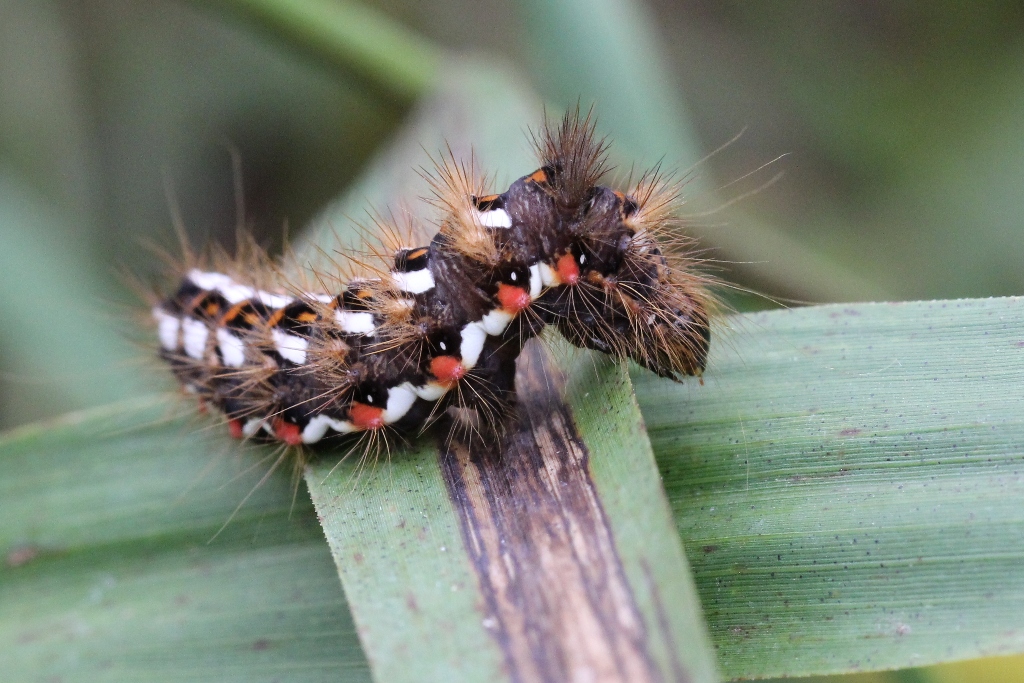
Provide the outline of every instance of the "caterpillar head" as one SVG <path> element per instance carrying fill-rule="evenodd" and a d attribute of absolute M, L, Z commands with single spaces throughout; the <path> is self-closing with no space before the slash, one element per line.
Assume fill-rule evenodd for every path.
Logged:
<path fill-rule="evenodd" d="M 679 239 L 674 216 L 679 192 L 657 172 L 645 175 L 629 196 L 599 184 L 607 168 L 607 141 L 597 137 L 593 117 L 577 109 L 567 112 L 558 125 L 548 125 L 534 138 L 542 168 L 514 184 L 507 194 L 511 196 L 542 190 L 531 207 L 536 239 L 542 240 L 540 251 L 547 258 L 541 265 L 542 281 L 549 288 L 537 306 L 542 317 L 554 324 L 573 345 L 596 349 L 622 359 L 629 358 L 660 375 L 673 378 L 701 373 L 705 367 L 709 336 L 705 279 L 691 270 L 689 262 L 667 258 L 659 241 L 675 247 Z"/>
<path fill-rule="evenodd" d="M 710 342 L 704 278 L 688 269 L 688 263 L 670 261 L 660 247 L 656 236 L 666 228 L 665 197 L 652 191 L 629 195 L 604 187 L 594 187 L 562 230 L 565 242 L 547 265 L 556 286 L 545 309 L 562 334 L 574 344 L 632 360 L 664 377 L 702 374 Z"/>

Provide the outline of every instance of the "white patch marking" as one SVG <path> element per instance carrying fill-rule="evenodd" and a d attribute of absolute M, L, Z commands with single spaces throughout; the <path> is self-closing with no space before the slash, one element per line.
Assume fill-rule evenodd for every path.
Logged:
<path fill-rule="evenodd" d="M 330 427 L 331 418 L 323 415 L 318 415 L 310 420 L 302 431 L 301 436 L 302 443 L 309 444 L 315 443 L 322 439 Z"/>
<path fill-rule="evenodd" d="M 204 322 L 191 318 L 187 317 L 182 320 L 184 350 L 189 357 L 199 360 L 204 358 L 209 331 L 207 326 Z"/>
<path fill-rule="evenodd" d="M 328 294 L 308 292 L 304 292 L 302 296 L 307 299 L 317 301 L 323 304 L 329 304 L 333 302 L 336 297 Z"/>
<path fill-rule="evenodd" d="M 450 387 L 437 382 L 431 381 L 424 385 L 412 388 L 419 398 L 428 401 L 436 401 L 449 391 Z"/>
<path fill-rule="evenodd" d="M 340 433 L 345 434 L 352 433 L 360 431 L 360 429 L 350 422 L 339 420 L 332 420 L 332 428 Z"/>
<path fill-rule="evenodd" d="M 388 396 L 385 410 L 382 414 L 382 418 L 385 424 L 391 424 L 402 418 L 410 409 L 415 402 L 417 396 L 411 383 L 405 382 L 388 390 Z"/>
<path fill-rule="evenodd" d="M 278 353 L 284 358 L 298 365 L 304 365 L 306 361 L 306 354 L 308 347 L 308 340 L 275 328 L 271 330 L 273 340 Z"/>
<path fill-rule="evenodd" d="M 500 308 L 496 308 L 485 315 L 480 322 L 487 334 L 494 336 L 502 334 L 514 317 L 514 314 L 508 312 Z"/>
<path fill-rule="evenodd" d="M 372 336 L 376 329 L 373 320 L 373 314 L 368 312 L 356 312 L 340 310 L 335 312 L 335 318 L 342 331 L 349 334 L 363 334 L 367 336 Z"/>
<path fill-rule="evenodd" d="M 357 431 L 356 427 L 349 422 L 335 419 L 325 415 L 317 415 L 311 419 L 303 430 L 301 436 L 302 442 L 306 444 L 316 443 L 324 437 L 328 429 L 332 429 L 337 432 L 345 434 Z"/>
<path fill-rule="evenodd" d="M 481 225 L 486 227 L 497 228 L 510 228 L 512 224 L 509 214 L 503 208 L 499 208 L 484 212 L 476 211 Z"/>
<path fill-rule="evenodd" d="M 428 267 L 419 270 L 408 272 L 395 271 L 391 273 L 393 281 L 400 291 L 413 294 L 421 294 L 435 287 L 435 281 Z"/>
<path fill-rule="evenodd" d="M 230 283 L 217 289 L 229 303 L 233 305 L 252 298 L 254 294 L 254 290 L 246 286 L 234 283 Z"/>
<path fill-rule="evenodd" d="M 555 270 L 545 263 L 542 262 L 538 264 L 542 283 L 546 287 L 551 287 L 563 284 L 560 278 Z"/>
<path fill-rule="evenodd" d="M 530 294 L 531 300 L 536 300 L 541 294 L 543 284 L 540 263 L 529 266 L 530 286 Z"/>
<path fill-rule="evenodd" d="M 263 419 L 258 418 L 251 418 L 245 422 L 242 428 L 243 437 L 250 438 L 255 436 L 265 424 Z"/>
<path fill-rule="evenodd" d="M 152 308 L 152 314 L 158 325 L 158 335 L 162 348 L 168 351 L 175 351 L 178 347 L 178 338 L 181 325 L 178 318 L 168 313 L 159 307 Z"/>
<path fill-rule="evenodd" d="M 236 283 L 226 275 L 214 272 L 205 272 L 194 269 L 188 273 L 189 279 L 198 287 L 204 290 L 219 292 L 230 304 L 235 304 L 251 299 L 257 299 L 272 309 L 282 308 L 293 301 L 292 297 L 254 289 L 250 287 Z"/>
<path fill-rule="evenodd" d="M 283 295 L 279 295 L 263 291 L 258 291 L 256 294 L 256 298 L 269 307 L 276 310 L 285 307 L 295 300 L 291 297 Z"/>
<path fill-rule="evenodd" d="M 188 273 L 188 277 L 195 285 L 201 289 L 211 291 L 216 290 L 225 284 L 235 284 L 226 275 L 214 272 L 204 272 L 197 269 L 193 269 Z"/>
<path fill-rule="evenodd" d="M 224 328 L 217 328 L 216 333 L 219 348 L 225 364 L 230 367 L 241 367 L 244 363 L 245 359 L 244 344 L 241 338 L 233 334 L 228 330 Z"/>
<path fill-rule="evenodd" d="M 463 366 L 467 371 L 472 369 L 477 363 L 487 337 L 487 333 L 481 323 L 475 321 L 469 323 L 463 327 L 460 334 L 461 338 L 461 362 Z"/>
<path fill-rule="evenodd" d="M 194 269 L 188 273 L 189 279 L 198 287 L 204 290 L 219 292 L 229 303 L 234 304 L 253 298 L 256 293 L 254 289 L 237 283 L 224 274 L 212 272 L 205 272 Z"/>

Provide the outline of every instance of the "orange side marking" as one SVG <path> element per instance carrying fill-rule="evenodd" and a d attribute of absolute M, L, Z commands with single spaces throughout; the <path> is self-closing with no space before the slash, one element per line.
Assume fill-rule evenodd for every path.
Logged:
<path fill-rule="evenodd" d="M 545 170 L 541 168 L 531 174 L 527 178 L 527 182 L 542 183 L 547 183 L 549 179 Z"/>
<path fill-rule="evenodd" d="M 578 283 L 580 276 L 580 270 L 575 258 L 571 253 L 567 253 L 558 259 L 556 266 L 556 271 L 564 284 L 575 285 Z"/>
<path fill-rule="evenodd" d="M 273 426 L 275 436 L 280 440 L 291 446 L 299 445 L 302 441 L 300 428 L 296 424 L 287 422 L 279 417 L 274 419 Z"/>
<path fill-rule="evenodd" d="M 242 439 L 244 435 L 243 430 L 243 425 L 241 419 L 232 419 L 228 421 L 229 434 L 233 438 L 238 439 Z"/>
<path fill-rule="evenodd" d="M 360 429 L 370 430 L 371 429 L 378 429 L 384 426 L 383 416 L 384 409 L 357 402 L 352 402 L 349 408 L 349 418 L 353 425 Z"/>
<path fill-rule="evenodd" d="M 430 363 L 430 371 L 439 382 L 451 384 L 459 380 L 464 376 L 466 372 L 465 368 L 458 357 L 445 355 L 434 357 Z"/>
<path fill-rule="evenodd" d="M 220 321 L 220 324 L 229 324 L 235 320 L 243 309 L 248 304 L 248 300 L 246 300 L 234 305 L 224 315 Z M 247 323 L 249 321 L 247 316 Z"/>
<path fill-rule="evenodd" d="M 498 286 L 497 298 L 502 308 L 512 313 L 517 313 L 523 310 L 529 306 L 531 301 L 529 293 L 526 289 L 501 283 Z"/>
<path fill-rule="evenodd" d="M 267 323 L 268 327 L 274 327 L 280 323 L 284 316 L 285 312 L 285 308 L 280 308 L 275 311 L 272 316 L 268 319 Z"/>

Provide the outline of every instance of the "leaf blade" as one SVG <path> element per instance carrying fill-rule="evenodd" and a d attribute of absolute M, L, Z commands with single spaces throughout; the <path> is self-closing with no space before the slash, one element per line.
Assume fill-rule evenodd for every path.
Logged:
<path fill-rule="evenodd" d="M 717 680 L 714 659 L 690 573 L 677 538 L 626 373 L 615 366 L 594 373 L 595 358 L 581 357 L 568 395 L 579 419 L 542 391 L 551 378 L 538 377 L 533 361 L 519 371 L 523 423 L 499 444 L 452 445 L 437 452 L 426 443 L 369 466 L 353 457 L 339 463 L 326 458 L 307 469 L 307 479 L 376 677 L 391 681 L 458 680 L 564 680 L 587 674 L 595 680 L 684 680 L 702 683 Z"/>
<path fill-rule="evenodd" d="M 1022 650 L 1024 639 L 1016 613 L 1024 592 L 1021 496 L 1020 460 L 1024 431 L 1020 400 L 1022 319 L 1020 299 L 827 306 L 746 316 L 728 351 L 718 344 L 704 387 L 671 387 L 638 373 L 637 391 L 680 532 L 694 569 L 726 676 L 763 677 L 906 667 Z"/>
<path fill-rule="evenodd" d="M 258 489 L 214 543 L 210 540 L 266 469 L 239 473 L 243 461 L 225 462 L 224 454 L 238 445 L 204 434 L 193 421 L 169 418 L 166 397 L 155 397 L 132 404 L 118 404 L 19 429 L 0 438 L 0 558 L 0 668 L 14 681 L 46 676 L 87 680 L 148 680 L 273 681 L 286 672 L 290 680 L 370 680 L 341 589 L 308 501 L 293 506 L 287 476 L 272 478 Z"/>
<path fill-rule="evenodd" d="M 991 391 L 988 382 L 1004 389 L 1019 387 L 1020 299 L 813 308 L 740 318 L 747 329 L 715 347 L 715 358 L 702 389 L 691 383 L 678 388 L 638 373 L 634 378 L 639 400 L 727 677 L 849 671 L 925 664 L 977 655 L 1024 651 L 1014 625 L 1021 587 L 1018 481 L 1004 476 L 1020 442 L 1019 391 Z M 192 539 L 178 547 L 183 554 L 200 550 L 248 489 L 249 481 L 223 491 L 217 485 L 198 495 L 195 513 L 174 521 L 163 515 L 184 515 L 176 501 L 226 442 L 194 435 L 195 425 L 178 422 L 165 428 L 151 421 L 164 410 L 141 407 L 143 418 L 122 407 L 106 409 L 123 421 L 92 413 L 58 428 L 50 424 L 20 430 L 0 440 L 2 551 L 8 563 L 0 569 L 0 637 L 15 646 L 0 649 L 4 670 L 37 672 L 44 658 L 60 657 L 62 642 L 20 643 L 12 624 L 30 612 L 49 583 L 25 582 L 25 601 L 15 600 L 17 575 L 62 559 L 42 554 L 27 564 L 12 567 L 12 551 L 71 545 L 115 565 L 117 540 L 132 531 L 105 528 L 113 518 L 134 518 L 141 526 Z M 892 575 L 879 574 L 862 562 L 840 572 L 862 572 L 850 618 L 826 620 L 813 580 L 800 579 L 800 571 L 820 566 L 826 553 L 854 547 L 842 529 L 856 531 L 882 512 L 913 537 L 913 547 L 883 528 L 877 546 L 905 555 Z M 886 413 L 857 410 L 835 386 L 870 393 L 897 349 L 912 349 L 921 342 L 916 355 L 899 354 L 902 380 L 888 383 L 890 396 L 931 396 L 932 402 L 907 403 L 905 432 L 923 437 L 913 463 L 894 463 L 869 444 L 871 433 L 839 435 L 859 415 L 875 420 Z M 319 575 L 324 591 L 337 590 L 337 574 L 324 552 L 319 563 L 283 561 L 279 578 L 259 584 L 265 593 Z M 63 515 L 37 515 L 71 491 L 108 486 L 110 494 L 72 498 L 100 511 L 88 524 L 76 522 L 74 509 Z M 932 490 L 941 490 L 963 510 L 988 508 L 990 514 L 936 524 L 925 505 Z M 260 523 L 262 489 L 215 543 L 237 543 L 230 533 L 241 524 L 250 540 Z M 917 490 L 906 491 L 924 512 L 876 492 L 894 473 L 912 476 Z M 745 522 L 734 515 L 747 492 L 747 466 L 737 456 L 745 440 L 750 451 L 750 488 L 766 502 Z M 807 413 L 794 408 L 800 396 L 830 396 L 825 427 L 810 429 Z M 847 487 L 827 501 L 843 510 L 841 525 L 826 530 L 820 508 L 828 494 L 806 495 L 829 482 Z M 903 610 L 916 601 L 945 622 L 901 621 L 912 629 L 899 635 L 899 614 L 886 615 L 889 604 Z M 1001 435 L 1003 451 L 982 447 L 956 459 L 958 430 L 967 430 L 970 445 L 989 432 Z M 326 649 L 341 643 L 314 617 L 294 626 L 295 639 L 318 638 Z M 244 671 L 239 647 L 233 660 L 213 645 L 202 656 L 218 681 L 228 666 Z M 824 436 L 847 445 L 844 474 L 816 451 Z M 772 541 L 779 550 L 793 538 L 810 540 L 782 566 L 768 561 Z M 248 546 L 231 565 L 240 571 L 259 571 L 261 546 Z M 96 630 L 93 653 L 116 652 L 123 634 Z M 169 677 L 175 656 L 153 650 L 152 678 Z M 286 477 L 271 484 L 281 514 L 291 505 Z M 770 448 L 790 431 L 793 435 L 784 459 L 766 463 Z M 935 422 L 933 407 L 961 404 L 958 421 Z M 965 362 L 934 364 L 952 338 Z M 172 607 L 140 612 L 136 627 L 174 612 Z M 122 458 L 104 464 L 103 451 L 127 440 Z M 59 576 L 84 586 L 82 563 Z M 775 420 L 769 439 L 758 430 L 756 419 Z M 170 479 L 166 466 L 184 457 L 184 470 Z M 750 408 L 741 422 L 733 417 L 737 404 Z M 820 380 L 821 372 L 843 375 L 831 384 Z M 798 369 L 813 358 L 818 375 Z M 129 481 L 135 497 L 120 502 Z M 132 460 L 156 460 L 133 471 Z M 250 650 L 255 672 L 262 652 Z M 751 399 L 756 383 L 763 406 Z M 755 620 L 769 613 L 769 629 Z M 50 440 L 65 430 L 61 447 Z M 85 625 L 105 614 L 88 613 Z M 938 445 L 942 456 L 924 456 Z M 196 630 L 196 640 L 215 637 Z M 41 489 L 48 481 L 56 496 Z"/>

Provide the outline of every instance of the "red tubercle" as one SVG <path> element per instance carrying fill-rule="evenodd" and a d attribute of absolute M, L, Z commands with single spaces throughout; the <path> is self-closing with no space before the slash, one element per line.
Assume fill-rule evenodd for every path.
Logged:
<path fill-rule="evenodd" d="M 295 446 L 302 443 L 302 431 L 297 424 L 287 422 L 281 417 L 274 419 L 273 425 L 274 435 L 281 441 L 291 446 Z"/>
<path fill-rule="evenodd" d="M 368 430 L 379 429 L 384 426 L 383 413 L 384 409 L 357 402 L 352 402 L 349 408 L 349 419 L 351 423 L 359 429 Z"/>
<path fill-rule="evenodd" d="M 567 253 L 560 257 L 556 263 L 556 271 L 562 283 L 572 286 L 577 284 L 580 278 L 580 271 L 578 263 L 572 253 Z"/>
<path fill-rule="evenodd" d="M 243 424 L 240 419 L 232 419 L 228 421 L 229 434 L 232 438 L 241 439 L 244 437 Z"/>
<path fill-rule="evenodd" d="M 430 362 L 430 371 L 439 382 L 450 384 L 459 380 L 465 375 L 466 370 L 458 357 L 445 355 L 432 358 Z"/>
<path fill-rule="evenodd" d="M 499 283 L 497 297 L 500 304 L 503 309 L 511 313 L 516 314 L 525 309 L 530 305 L 531 301 L 530 294 L 528 290 L 521 287 Z"/>

